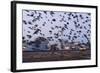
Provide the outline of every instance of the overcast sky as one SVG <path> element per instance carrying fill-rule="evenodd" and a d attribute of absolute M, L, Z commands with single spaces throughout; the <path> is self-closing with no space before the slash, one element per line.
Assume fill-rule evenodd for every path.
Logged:
<path fill-rule="evenodd" d="M 87 41 L 86 36 L 90 41 L 91 27 L 91 14 L 89 13 L 85 13 L 79 12 L 81 13 L 77 12 L 78 13 L 74 12 L 59 12 L 53 11 L 55 12 L 49 11 L 41 11 L 27 10 L 23 10 L 23 15 L 22 13 L 23 19 L 23 36 L 24 36 L 26 40 L 32 41 L 36 40 L 34 39 L 39 36 L 47 38 L 47 37 L 51 37 L 55 40 L 53 41 L 49 41 L 52 43 L 58 42 L 58 39 L 60 38 L 64 40 L 68 40 L 69 42 L 74 41 L 74 42 L 87 43 Z M 55 38 L 54 34 L 56 33 L 57 35 L 57 32 L 59 36 L 58 38 Z M 34 34 L 38 28 L 39 29 L 42 30 L 40 31 L 42 32 L 38 31 L 38 33 Z M 61 30 L 64 26 L 64 31 L 62 33 L 64 34 L 61 34 Z M 31 35 L 33 37 L 29 38 L 27 37 L 27 35 Z M 52 31 L 52 33 L 51 35 L 49 31 Z M 78 38 L 74 38 L 75 35 Z M 40 33 L 44 34 L 45 35 L 41 35 Z M 50 29 L 53 27 L 55 29 Z M 84 35 L 85 33 L 86 37 Z M 65 27 L 66 24 L 66 29 Z M 70 35 L 70 40 L 69 38 Z M 26 25 L 25 23 L 26 21 Z M 57 27 L 59 28 L 56 28 Z M 30 29 L 31 28 L 33 29 Z"/>

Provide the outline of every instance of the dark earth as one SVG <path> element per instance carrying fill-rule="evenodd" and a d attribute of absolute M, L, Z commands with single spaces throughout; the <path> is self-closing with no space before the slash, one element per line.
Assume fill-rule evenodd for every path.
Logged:
<path fill-rule="evenodd" d="M 74 51 L 72 50 L 67 50 L 53 51 L 49 51 L 37 52 L 27 51 L 23 51 L 23 62 L 27 62 L 25 63 L 30 62 L 38 62 L 51 61 L 58 61 L 71 60 L 86 60 L 91 58 L 90 55 L 91 57 L 91 53 L 89 49 L 87 50 Z"/>

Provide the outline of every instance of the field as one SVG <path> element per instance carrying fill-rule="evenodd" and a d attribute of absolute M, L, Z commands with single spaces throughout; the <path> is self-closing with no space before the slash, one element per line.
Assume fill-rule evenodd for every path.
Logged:
<path fill-rule="evenodd" d="M 23 61 L 24 63 L 31 62 L 38 62 L 51 61 L 57 61 L 70 60 L 82 60 L 91 59 L 91 54 L 90 50 L 81 50 L 77 51 L 69 50 L 62 50 L 58 51 L 48 51 L 38 52 L 34 52 L 30 51 L 32 52 L 28 51 L 23 51 Z"/>

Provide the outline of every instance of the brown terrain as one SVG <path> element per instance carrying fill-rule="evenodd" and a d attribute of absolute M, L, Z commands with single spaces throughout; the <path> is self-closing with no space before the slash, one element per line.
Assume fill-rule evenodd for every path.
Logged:
<path fill-rule="evenodd" d="M 86 50 L 80 50 L 76 51 L 70 50 L 65 50 L 55 51 L 51 51 L 37 52 L 27 51 L 23 51 L 23 62 L 37 62 L 50 61 L 57 61 L 70 60 L 83 60 L 90 59 L 91 58 L 91 54 L 89 53 L 91 53 L 89 49 L 84 49 Z"/>

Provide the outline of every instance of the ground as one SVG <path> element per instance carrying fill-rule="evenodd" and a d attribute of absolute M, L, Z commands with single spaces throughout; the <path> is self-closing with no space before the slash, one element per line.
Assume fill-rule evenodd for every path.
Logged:
<path fill-rule="evenodd" d="M 27 51 L 23 51 L 23 61 L 24 63 L 31 62 L 37 62 L 50 61 L 57 61 L 70 60 L 84 60 L 92 58 L 91 57 L 91 55 L 90 52 L 91 54 L 90 50 L 81 50 L 77 51 L 69 50 L 61 50 L 59 51 L 52 51 L 54 52 L 50 51 L 38 52 L 34 52 L 30 51 L 30 52 Z"/>

